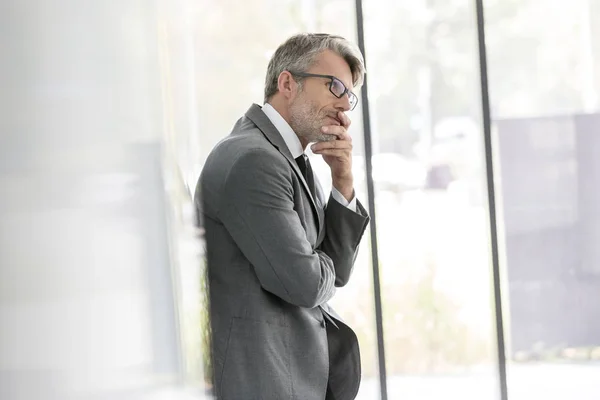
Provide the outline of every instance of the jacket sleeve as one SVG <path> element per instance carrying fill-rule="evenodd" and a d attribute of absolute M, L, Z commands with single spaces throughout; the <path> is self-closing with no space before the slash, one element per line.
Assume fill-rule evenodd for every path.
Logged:
<path fill-rule="evenodd" d="M 294 208 L 292 179 L 289 173 L 290 169 L 286 160 L 264 149 L 255 149 L 238 155 L 225 178 L 222 188 L 223 203 L 220 208 L 219 217 L 244 255 L 251 263 L 263 288 L 290 303 L 301 307 L 312 308 L 328 301 L 335 294 L 335 270 L 332 259 L 321 250 L 314 250 L 306 237 L 306 233 Z"/>
<path fill-rule="evenodd" d="M 319 248 L 331 258 L 334 264 L 336 275 L 335 286 L 340 287 L 347 284 L 351 275 L 361 239 L 369 222 L 369 218 L 366 211 L 360 202 L 357 200 L 355 212 L 346 207 L 341 204 L 331 194 L 325 213 L 325 222 L 326 234 Z"/>

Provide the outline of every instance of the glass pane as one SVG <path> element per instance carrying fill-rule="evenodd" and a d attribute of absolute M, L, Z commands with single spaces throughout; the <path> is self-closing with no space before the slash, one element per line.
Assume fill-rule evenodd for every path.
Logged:
<path fill-rule="evenodd" d="M 509 399 L 596 399 L 600 397 L 600 312 L 597 307 L 600 290 L 600 191 L 596 188 L 600 177 L 599 90 L 600 78 L 600 2 L 596 0 L 552 1 L 523 0 L 518 2 L 486 1 L 486 9 L 491 101 L 495 146 L 496 183 L 499 200 L 502 245 L 507 337 Z"/>
<path fill-rule="evenodd" d="M 160 0 L 157 18 L 159 56 L 161 77 L 160 84 L 163 106 L 164 129 L 163 150 L 165 188 L 167 192 L 168 218 L 170 237 L 172 273 L 177 316 L 179 324 L 178 333 L 180 338 L 182 375 L 186 386 L 205 393 L 207 399 L 212 390 L 212 367 L 210 353 L 210 329 L 204 248 L 203 231 L 198 229 L 192 196 L 194 182 L 190 179 L 199 168 L 197 158 L 200 153 L 197 122 L 198 118 L 197 102 L 198 94 L 192 84 L 198 79 L 195 67 L 199 61 L 199 56 L 194 46 L 194 26 L 198 23 L 194 18 L 198 5 L 195 0 Z"/>
<path fill-rule="evenodd" d="M 249 0 L 241 8 L 239 1 L 227 0 L 204 1 L 201 10 L 194 17 L 197 22 L 196 48 L 203 58 L 197 65 L 199 73 L 197 85 L 200 135 L 201 165 L 208 153 L 218 141 L 228 135 L 234 124 L 253 103 L 262 104 L 265 75 L 268 61 L 277 47 L 290 36 L 299 32 L 324 32 L 341 35 L 354 42 L 356 35 L 356 21 L 354 0 L 300 0 L 292 1 L 270 0 Z M 372 288 L 372 269 L 370 263 L 370 238 L 367 230 L 363 238 L 350 283 L 339 289 L 330 304 L 358 336 L 360 346 L 363 377 L 360 398 L 372 399 L 378 395 L 377 374 L 377 357 Z M 353 136 L 354 154 L 355 189 L 359 200 L 367 208 L 367 201 L 364 177 L 363 135 L 360 105 L 348 114 L 352 121 L 350 132 Z M 329 168 L 320 156 L 313 155 L 308 151 L 312 166 L 326 193 L 331 191 L 331 183 Z M 364 388 L 375 395 L 363 395 Z M 231 25 L 236 29 L 223 29 Z M 259 23 L 255 21 L 269 21 L 269 23 Z"/>
<path fill-rule="evenodd" d="M 190 334 L 190 318 L 196 323 L 199 303 L 180 298 L 178 277 L 186 280 L 187 295 L 200 293 L 199 281 L 185 279 L 200 267 L 197 259 L 184 253 L 198 252 L 198 243 L 192 237 L 190 217 L 182 215 L 190 200 L 180 182 L 172 129 L 165 137 L 164 121 L 172 122 L 171 108 L 164 103 L 165 78 L 186 71 L 174 57 L 167 73 L 158 59 L 165 55 L 156 21 L 172 22 L 182 3 L 178 0 L 157 9 L 157 2 L 82 2 L 75 0 L 55 1 L 3 1 L 0 21 L 3 31 L 0 41 L 7 62 L 0 77 L 0 188 L 0 316 L 0 397 L 4 400 L 43 399 L 201 399 L 204 386 L 199 361 L 203 348 L 187 339 L 194 334 L 199 339 L 199 323 Z M 189 119 L 192 107 L 181 110 Z"/>
<path fill-rule="evenodd" d="M 381 276 L 388 391 L 390 399 L 495 399 L 498 395 L 497 365 L 489 241 L 488 214 L 485 193 L 478 55 L 474 3 L 470 1 L 449 0 L 409 1 L 391 2 L 377 1 L 365 2 L 365 28 L 374 149 L 373 166 Z"/>

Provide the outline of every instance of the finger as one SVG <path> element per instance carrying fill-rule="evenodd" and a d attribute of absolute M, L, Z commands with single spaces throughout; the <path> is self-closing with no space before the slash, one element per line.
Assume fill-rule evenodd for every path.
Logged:
<path fill-rule="evenodd" d="M 328 149 L 324 149 L 317 151 L 313 151 L 314 154 L 316 154 L 324 156 L 332 156 L 338 159 L 339 160 L 345 160 L 346 162 L 350 162 L 351 160 L 351 152 L 345 149 L 334 149 L 330 148 Z"/>
<path fill-rule="evenodd" d="M 342 159 L 350 160 L 352 158 L 352 154 L 350 151 L 343 149 L 320 149 L 322 150 L 315 151 L 312 153 L 316 155 L 329 156 L 334 156 L 335 158 Z"/>
<path fill-rule="evenodd" d="M 311 150 L 314 152 L 326 149 L 332 149 L 347 150 L 351 151 L 353 147 L 352 143 L 350 141 L 338 140 L 333 140 L 335 141 L 321 142 L 316 143 L 311 146 Z"/>
<path fill-rule="evenodd" d="M 348 129 L 351 123 L 351 121 L 350 119 L 344 112 L 340 111 L 338 113 L 338 118 L 341 122 L 343 127 L 344 126 L 347 130 Z"/>
<path fill-rule="evenodd" d="M 336 135 L 337 136 L 337 140 L 341 140 L 352 141 L 351 137 L 347 132 L 346 128 L 343 126 L 325 126 L 321 128 L 321 132 L 328 134 Z"/>

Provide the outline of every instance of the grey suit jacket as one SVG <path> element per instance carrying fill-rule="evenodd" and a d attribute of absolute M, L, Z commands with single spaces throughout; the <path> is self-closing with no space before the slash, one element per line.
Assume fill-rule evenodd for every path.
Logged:
<path fill-rule="evenodd" d="M 225 400 L 323 400 L 327 391 L 327 399 L 346 400 L 355 398 L 360 382 L 360 357 L 356 334 L 325 304 L 335 294 L 335 287 L 345 285 L 350 278 L 358 246 L 369 219 L 363 206 L 358 201 L 356 214 L 330 197 L 327 206 L 313 198 L 299 169 L 281 136 L 256 103 L 235 125 L 230 135 L 220 142 L 209 155 L 198 182 L 195 198 L 199 218 L 205 230 L 210 294 L 214 382 L 217 398 Z"/>

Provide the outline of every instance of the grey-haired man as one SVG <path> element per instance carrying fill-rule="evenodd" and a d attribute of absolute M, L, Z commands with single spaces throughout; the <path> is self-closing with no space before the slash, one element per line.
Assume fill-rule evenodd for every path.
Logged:
<path fill-rule="evenodd" d="M 352 139 L 348 132 L 350 121 L 345 113 L 356 106 L 357 98 L 353 91 L 364 78 L 364 62 L 359 50 L 344 38 L 325 34 L 300 34 L 290 38 L 277 49 L 268 65 L 263 106 L 254 104 L 236 124 L 231 133 L 212 150 L 202 171 L 196 191 L 196 203 L 206 236 L 211 310 L 214 381 L 217 397 L 224 400 L 283 399 L 312 400 L 349 400 L 355 398 L 360 384 L 360 356 L 356 335 L 326 303 L 334 296 L 336 287 L 344 286 L 350 278 L 359 243 L 369 220 L 367 213 L 355 196 L 352 169 Z M 331 170 L 332 192 L 327 199 L 303 151 L 311 143 L 313 153 L 321 155 Z"/>

